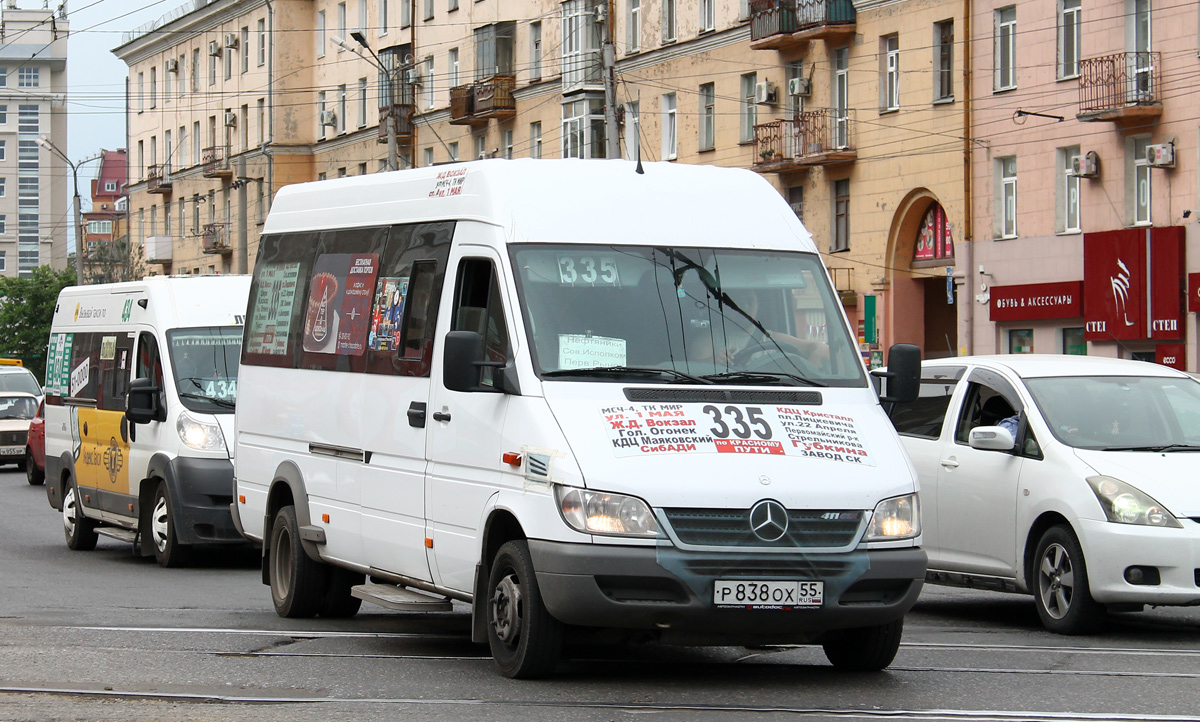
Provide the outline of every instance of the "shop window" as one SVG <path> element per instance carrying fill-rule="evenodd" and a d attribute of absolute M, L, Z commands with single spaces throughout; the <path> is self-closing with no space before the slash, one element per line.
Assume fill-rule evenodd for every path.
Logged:
<path fill-rule="evenodd" d="M 1063 329 L 1063 344 L 1062 353 L 1070 355 L 1087 355 L 1087 348 L 1085 338 L 1085 329 L 1081 327 Z"/>
<path fill-rule="evenodd" d="M 1008 331 L 1009 349 L 1009 353 L 1018 354 L 1024 354 L 1033 353 L 1034 349 L 1033 344 L 1033 329 L 1013 329 Z"/>

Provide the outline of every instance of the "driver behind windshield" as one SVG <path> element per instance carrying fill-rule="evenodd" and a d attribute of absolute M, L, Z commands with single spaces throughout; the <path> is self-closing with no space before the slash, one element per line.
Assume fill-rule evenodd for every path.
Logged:
<path fill-rule="evenodd" d="M 759 316 L 759 292 L 755 290 L 726 289 L 727 296 L 736 307 L 726 304 L 723 309 L 723 317 L 717 317 L 713 323 L 724 327 L 713 329 L 711 335 L 704 334 L 694 338 L 688 348 L 689 358 L 699 362 L 709 362 L 722 366 L 741 368 L 752 365 L 755 358 L 768 353 L 794 353 L 803 356 L 816 368 L 826 368 L 829 355 L 827 344 L 802 338 L 769 328 L 765 320 Z"/>

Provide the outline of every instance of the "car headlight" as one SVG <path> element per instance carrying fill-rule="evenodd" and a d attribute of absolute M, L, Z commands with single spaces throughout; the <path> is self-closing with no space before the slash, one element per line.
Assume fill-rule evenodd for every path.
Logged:
<path fill-rule="evenodd" d="M 865 538 L 867 542 L 898 540 L 918 537 L 921 533 L 920 524 L 919 494 L 913 493 L 908 495 L 886 499 L 876 504 Z"/>
<path fill-rule="evenodd" d="M 225 441 L 219 425 L 213 422 L 202 421 L 195 418 L 185 412 L 181 412 L 177 421 L 177 431 L 182 442 L 190 448 L 203 451 L 226 451 Z"/>
<path fill-rule="evenodd" d="M 1183 528 L 1178 520 L 1160 504 L 1148 495 L 1131 485 L 1116 478 L 1101 475 L 1087 478 L 1087 481 L 1095 493 L 1108 520 L 1115 523 L 1142 525 L 1169 528 Z"/>
<path fill-rule="evenodd" d="M 656 538 L 658 532 L 657 522 L 649 506 L 637 497 L 593 491 L 578 488 L 556 485 L 555 492 L 560 512 L 565 522 L 574 529 L 584 533 Z"/>

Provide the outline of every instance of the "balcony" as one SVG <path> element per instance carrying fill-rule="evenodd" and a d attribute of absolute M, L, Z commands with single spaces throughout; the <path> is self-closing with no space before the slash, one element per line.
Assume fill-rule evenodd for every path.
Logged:
<path fill-rule="evenodd" d="M 1162 113 L 1160 82 L 1161 78 L 1161 55 L 1158 51 L 1118 53 L 1080 61 L 1079 95 L 1079 110 L 1076 116 L 1079 121 L 1120 121 L 1159 117 Z"/>
<path fill-rule="evenodd" d="M 227 178 L 232 177 L 233 171 L 228 158 L 225 146 L 214 146 L 203 149 L 201 161 L 203 166 L 202 175 L 207 178 Z"/>
<path fill-rule="evenodd" d="M 767 49 L 787 49 L 799 46 L 818 39 L 836 40 L 853 36 L 856 29 L 856 12 L 850 0 L 751 0 L 750 6 L 751 20 L 751 48 L 756 50 Z"/>
<path fill-rule="evenodd" d="M 757 50 L 766 49 L 783 49 L 805 42 L 792 40 L 792 34 L 799 30 L 796 19 L 796 0 L 752 0 L 750 4 L 751 24 L 751 49 Z"/>
<path fill-rule="evenodd" d="M 473 84 L 468 84 L 452 87 L 450 91 L 450 123 L 458 125 L 470 125 L 474 126 L 487 124 L 487 119 L 475 116 L 475 93 Z"/>
<path fill-rule="evenodd" d="M 856 11 L 851 0 L 796 0 L 796 21 L 798 29 L 793 35 L 793 39 L 806 41 L 819 39 L 830 40 L 838 40 L 853 37 L 856 31 Z"/>
<path fill-rule="evenodd" d="M 753 168 L 761 173 L 781 173 L 822 166 L 853 162 L 858 157 L 853 141 L 853 111 L 819 110 L 800 113 L 794 118 L 755 125 L 755 160 Z"/>
<path fill-rule="evenodd" d="M 226 233 L 225 224 L 221 223 L 214 223 L 212 224 L 207 224 L 203 227 L 202 238 L 202 252 L 205 254 L 228 254 L 232 252 Z"/>
<path fill-rule="evenodd" d="M 515 100 L 513 93 L 516 81 L 515 76 L 509 75 L 495 75 L 488 79 L 477 82 L 474 87 L 474 113 L 476 118 L 496 118 L 501 120 L 513 117 L 516 113 Z"/>
<path fill-rule="evenodd" d="M 411 104 L 395 104 L 388 106 L 379 107 L 379 121 L 378 142 L 387 143 L 389 118 L 394 114 L 396 121 L 396 140 L 401 144 L 411 143 L 413 136 L 413 125 L 412 116 L 415 110 L 415 106 Z"/>
<path fill-rule="evenodd" d="M 172 185 L 170 179 L 170 168 L 169 164 L 156 164 L 149 167 L 147 174 L 147 193 L 169 195 L 172 191 Z"/>
<path fill-rule="evenodd" d="M 144 249 L 147 263 L 162 264 L 168 264 L 172 262 L 173 239 L 170 235 L 157 235 L 150 236 L 145 239 Z"/>

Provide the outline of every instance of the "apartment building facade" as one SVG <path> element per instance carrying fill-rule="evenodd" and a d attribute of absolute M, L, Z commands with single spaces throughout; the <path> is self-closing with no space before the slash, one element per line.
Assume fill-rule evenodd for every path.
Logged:
<path fill-rule="evenodd" d="M 101 150 L 95 178 L 91 179 L 90 196 L 90 208 L 82 213 L 85 280 L 90 283 L 126 280 L 132 276 L 134 269 L 125 269 L 131 258 L 128 249 L 125 188 L 127 181 L 127 150 L 123 148 L 115 150 Z"/>
<path fill-rule="evenodd" d="M 67 118 L 65 110 L 68 20 L 49 9 L 20 9 L 10 0 L 0 12 L 0 275 L 27 276 L 38 266 L 49 265 L 57 269 L 66 268 L 73 213 L 68 200 L 73 175 L 65 157 Z"/>

